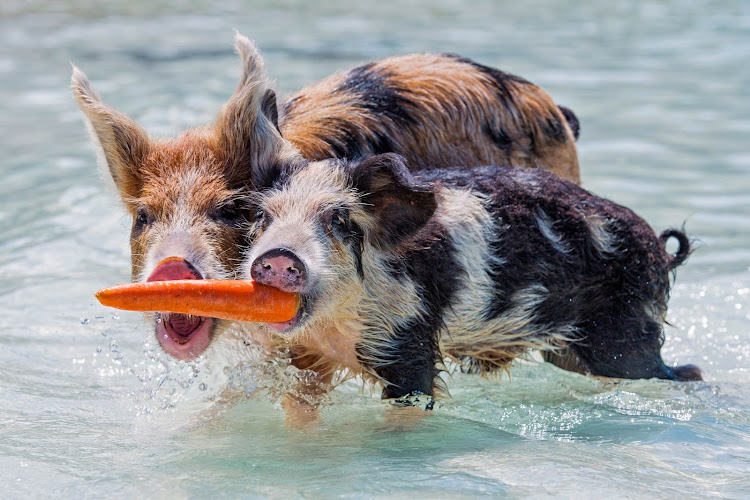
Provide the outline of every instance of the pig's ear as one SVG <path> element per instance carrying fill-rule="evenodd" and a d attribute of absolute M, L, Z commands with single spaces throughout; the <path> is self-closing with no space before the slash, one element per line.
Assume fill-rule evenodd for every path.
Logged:
<path fill-rule="evenodd" d="M 279 131 L 277 101 L 262 58 L 260 53 L 253 43 L 243 35 L 235 33 L 235 47 L 242 61 L 243 71 L 239 85 L 219 114 L 217 121 L 217 128 L 232 167 L 241 171 L 252 172 L 253 176 L 264 175 L 262 171 L 274 156 L 278 156 L 277 150 L 284 147 L 284 142 Z"/>
<path fill-rule="evenodd" d="M 437 207 L 434 191 L 430 185 L 418 182 L 411 174 L 400 156 L 392 153 L 388 153 L 371 157 L 352 167 L 350 174 L 353 186 L 360 192 L 363 205 L 374 217 L 374 223 L 370 233 L 376 246 L 383 250 L 394 247 L 420 230 L 433 215 Z"/>
<path fill-rule="evenodd" d="M 253 42 L 238 32 L 235 35 L 235 47 L 243 63 L 243 74 L 235 94 L 240 94 L 258 101 L 253 104 L 259 107 L 262 114 L 278 132 L 278 112 L 275 92 L 271 89 L 271 83 L 268 77 L 263 59 L 259 51 Z M 251 96 L 246 95 L 248 88 L 252 89 Z"/>
<path fill-rule="evenodd" d="M 87 125 L 93 140 L 98 147 L 97 154 L 100 166 L 109 173 L 122 198 L 126 201 L 138 196 L 142 185 L 142 181 L 139 169 L 148 153 L 150 146 L 148 135 L 140 126 L 127 116 L 103 104 L 84 73 L 74 66 L 71 82 L 74 97 L 85 116 Z"/>

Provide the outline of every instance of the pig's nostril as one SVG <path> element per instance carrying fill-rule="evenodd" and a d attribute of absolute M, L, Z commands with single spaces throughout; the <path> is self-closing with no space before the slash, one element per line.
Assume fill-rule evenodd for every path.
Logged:
<path fill-rule="evenodd" d="M 251 270 L 251 277 L 256 281 L 263 284 L 274 286 L 283 290 L 293 292 L 299 291 L 306 286 L 307 272 L 305 265 L 296 254 L 286 249 L 281 248 L 271 250 L 257 258 L 252 265 Z"/>

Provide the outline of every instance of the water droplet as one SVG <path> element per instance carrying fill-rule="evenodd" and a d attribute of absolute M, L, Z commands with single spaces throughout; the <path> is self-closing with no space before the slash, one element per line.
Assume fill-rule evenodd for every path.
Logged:
<path fill-rule="evenodd" d="M 82 318 L 80 321 L 81 325 L 85 325 L 89 324 L 89 319 L 87 318 Z"/>
<path fill-rule="evenodd" d="M 207 385 L 205 383 L 201 383 L 199 386 L 199 388 L 202 392 L 203 391 L 207 390 Z"/>

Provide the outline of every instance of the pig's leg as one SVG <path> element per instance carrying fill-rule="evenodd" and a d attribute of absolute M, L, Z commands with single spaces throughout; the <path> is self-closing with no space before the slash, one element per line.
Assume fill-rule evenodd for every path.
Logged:
<path fill-rule="evenodd" d="M 284 395 L 281 403 L 285 413 L 285 423 L 288 428 L 303 428 L 317 423 L 320 419 L 319 407 L 328 393 L 333 376 L 333 371 L 318 371 L 321 367 L 319 363 L 321 358 L 308 352 L 301 347 L 295 346 L 292 350 L 292 365 L 301 370 L 309 370 L 311 376 L 300 377 L 290 392 Z"/>
<path fill-rule="evenodd" d="M 435 381 L 439 371 L 437 365 L 441 358 L 438 345 L 438 324 L 430 324 L 436 320 L 418 319 L 397 326 L 392 332 L 383 332 L 371 336 L 379 338 L 376 349 L 372 349 L 372 342 L 367 350 L 359 349 L 360 359 L 365 365 L 369 365 L 379 378 L 384 381 L 383 399 L 399 398 L 414 394 L 421 394 L 432 396 L 434 392 Z M 373 351 L 377 357 L 373 358 Z"/>

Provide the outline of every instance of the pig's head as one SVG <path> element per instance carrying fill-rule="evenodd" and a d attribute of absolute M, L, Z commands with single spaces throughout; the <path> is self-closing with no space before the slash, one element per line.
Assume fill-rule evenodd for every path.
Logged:
<path fill-rule="evenodd" d="M 408 240 L 427 223 L 436 210 L 436 199 L 431 187 L 415 181 L 399 156 L 385 153 L 354 164 L 333 160 L 311 163 L 306 167 L 281 174 L 275 186 L 257 194 L 254 220 L 249 233 L 249 246 L 244 265 L 244 277 L 288 291 L 301 293 L 302 305 L 297 316 L 288 322 L 262 325 L 268 330 L 287 339 L 316 333 L 361 316 L 375 290 L 393 290 L 393 296 L 376 298 L 388 303 L 388 308 L 375 307 L 379 311 L 393 316 L 414 314 L 412 300 L 399 296 L 410 288 L 398 282 L 388 265 L 409 245 Z"/>
<path fill-rule="evenodd" d="M 214 124 L 190 130 L 173 139 L 154 140 L 133 120 L 103 103 L 83 73 L 75 67 L 72 78 L 73 94 L 85 116 L 87 124 L 97 148 L 100 166 L 112 181 L 132 219 L 131 240 L 132 277 L 133 281 L 188 279 L 229 279 L 238 275 L 251 209 L 243 200 L 265 182 L 269 170 L 284 168 L 300 160 L 298 153 L 279 133 L 275 94 L 271 88 L 261 56 L 249 39 L 237 34 L 235 44 L 243 62 L 243 75 L 238 88 L 222 109 Z M 176 358 L 186 360 L 195 358 L 207 348 L 213 336 L 228 326 L 227 322 L 202 317 L 155 313 L 153 318 L 155 333 L 163 349 Z"/>

